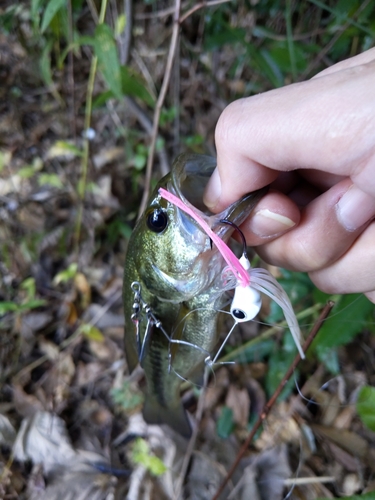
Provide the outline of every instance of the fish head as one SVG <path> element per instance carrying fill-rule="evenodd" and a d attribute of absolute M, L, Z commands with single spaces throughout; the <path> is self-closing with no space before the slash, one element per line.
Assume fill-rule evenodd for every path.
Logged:
<path fill-rule="evenodd" d="M 175 160 L 170 173 L 161 180 L 152 194 L 144 211 L 134 230 L 129 244 L 128 257 L 132 259 L 133 265 L 137 270 L 141 280 L 150 293 L 165 301 L 180 302 L 203 292 L 214 284 L 223 269 L 224 262 L 220 253 L 200 225 L 190 216 L 175 205 L 160 196 L 158 188 L 163 187 L 172 193 L 202 217 L 213 230 L 226 242 L 233 232 L 233 227 L 220 223 L 220 219 L 229 219 L 237 225 L 242 223 L 260 197 L 260 190 L 244 197 L 218 214 L 212 214 L 203 203 L 203 192 L 216 165 L 216 160 L 209 156 L 193 154 L 182 154 Z"/>

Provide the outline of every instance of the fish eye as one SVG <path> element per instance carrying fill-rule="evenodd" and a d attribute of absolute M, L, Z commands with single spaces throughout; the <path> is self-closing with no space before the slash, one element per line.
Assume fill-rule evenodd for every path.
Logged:
<path fill-rule="evenodd" d="M 163 211 L 159 209 L 155 209 L 154 211 L 150 213 L 147 217 L 147 225 L 150 230 L 156 233 L 160 233 L 164 231 L 167 226 L 168 222 L 168 218 L 166 212 Z"/>

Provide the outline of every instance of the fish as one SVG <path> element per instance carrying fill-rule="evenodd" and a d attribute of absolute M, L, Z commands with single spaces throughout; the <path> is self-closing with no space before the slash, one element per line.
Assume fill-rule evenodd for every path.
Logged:
<path fill-rule="evenodd" d="M 139 363 L 145 372 L 146 389 L 143 413 L 145 421 L 151 424 L 166 424 L 184 437 L 189 438 L 192 432 L 191 422 L 180 398 L 180 388 L 183 380 L 202 380 L 206 362 L 219 340 L 218 323 L 220 312 L 228 301 L 223 283 L 223 271 L 226 265 L 222 255 L 206 233 L 194 219 L 175 205 L 162 197 L 158 191 L 161 187 L 171 192 L 202 217 L 216 234 L 225 242 L 229 241 L 235 229 L 233 225 L 220 222 L 223 218 L 237 226 L 241 225 L 267 191 L 267 187 L 247 194 L 218 214 L 211 213 L 203 203 L 203 192 L 216 166 L 215 158 L 204 155 L 185 153 L 176 158 L 169 174 L 162 178 L 148 200 L 146 209 L 139 219 L 129 240 L 124 269 L 123 293 L 125 322 L 124 348 L 130 374 Z"/>

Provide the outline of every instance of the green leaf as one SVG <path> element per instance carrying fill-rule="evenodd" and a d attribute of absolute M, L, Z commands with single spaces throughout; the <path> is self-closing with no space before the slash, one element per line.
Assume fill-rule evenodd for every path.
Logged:
<path fill-rule="evenodd" d="M 147 104 L 153 108 L 155 102 L 154 100 L 145 86 L 143 80 L 140 75 L 135 72 L 126 66 L 122 66 L 120 72 L 121 70 L 121 80 L 122 90 L 123 94 L 131 96 L 138 97 Z"/>
<path fill-rule="evenodd" d="M 134 157 L 134 167 L 138 170 L 142 170 L 145 166 L 147 161 L 147 157 L 144 155 L 140 154 L 136 154 Z"/>
<path fill-rule="evenodd" d="M 44 81 L 48 86 L 52 86 L 53 84 L 52 74 L 51 69 L 51 62 L 50 57 L 51 59 L 52 40 L 45 45 L 45 46 L 42 52 L 41 58 L 40 61 L 40 65 L 41 75 Z"/>
<path fill-rule="evenodd" d="M 341 371 L 337 350 L 333 348 L 332 349 L 326 350 L 323 352 L 319 354 L 319 358 L 321 362 L 322 362 L 329 372 L 330 372 L 335 375 L 339 375 Z"/>
<path fill-rule="evenodd" d="M 20 312 L 29 310 L 44 306 L 45 304 L 46 306 L 46 300 L 42 299 L 32 299 L 28 301 L 21 304 L 18 308 Z"/>
<path fill-rule="evenodd" d="M 115 36 L 116 38 L 122 34 L 125 29 L 126 25 L 126 15 L 124 14 L 122 14 L 117 17 L 115 25 Z"/>
<path fill-rule="evenodd" d="M 142 392 L 133 384 L 127 381 L 125 381 L 121 387 L 112 390 L 112 396 L 116 404 L 120 405 L 126 412 L 132 413 L 136 409 L 140 408 L 144 401 L 144 396 Z"/>
<path fill-rule="evenodd" d="M 69 153 L 75 156 L 76 157 L 83 157 L 83 151 L 82 151 L 73 144 L 66 141 L 59 140 L 54 143 L 50 149 L 48 155 L 49 158 L 52 158 L 65 155 Z"/>
<path fill-rule="evenodd" d="M 265 340 L 255 345 L 251 345 L 245 348 L 231 359 L 237 363 L 244 364 L 258 362 L 263 360 L 266 356 L 270 355 L 274 348 L 275 344 L 274 340 Z"/>
<path fill-rule="evenodd" d="M 370 30 L 361 24 L 352 19 L 350 15 L 346 12 L 341 12 L 343 13 L 338 12 L 335 8 L 330 7 L 327 3 L 319 0 L 308 0 L 312 3 L 324 10 L 326 10 L 335 16 L 335 23 L 342 23 L 346 22 L 356 27 L 361 30 L 365 33 L 373 37 L 374 33 Z"/>
<path fill-rule="evenodd" d="M 34 170 L 33 166 L 27 166 L 20 168 L 20 170 L 18 172 L 19 176 L 23 178 L 28 178 L 32 177 L 35 173 L 35 168 Z"/>
<path fill-rule="evenodd" d="M 53 282 L 56 286 L 57 285 L 61 283 L 65 283 L 72 279 L 76 276 L 78 269 L 78 264 L 74 262 L 68 266 L 68 268 L 60 272 L 54 277 Z"/>
<path fill-rule="evenodd" d="M 375 491 L 367 493 L 361 495 L 357 495 L 351 496 L 349 497 L 345 496 L 345 500 L 375 500 Z M 316 500 L 329 500 L 329 498 L 319 498 Z"/>
<path fill-rule="evenodd" d="M 14 302 L 10 301 L 0 301 L 0 316 L 6 314 L 6 313 L 15 311 L 19 309 L 19 305 Z"/>
<path fill-rule="evenodd" d="M 233 431 L 234 427 L 233 410 L 225 405 L 222 409 L 220 416 L 217 422 L 217 433 L 220 438 L 224 439 L 228 438 Z"/>
<path fill-rule="evenodd" d="M 98 60 L 98 66 L 106 83 L 116 98 L 121 99 L 122 97 L 122 88 L 120 66 L 116 45 L 112 31 L 107 24 L 103 23 L 98 25 L 95 30 L 94 50 Z"/>
<path fill-rule="evenodd" d="M 61 180 L 57 174 L 49 173 L 41 173 L 38 179 L 39 185 L 49 185 L 56 188 L 63 188 L 63 184 Z"/>
<path fill-rule="evenodd" d="M 41 32 L 43 33 L 47 28 L 50 24 L 52 20 L 59 10 L 66 4 L 66 0 L 50 0 L 45 9 L 42 21 L 41 28 Z"/>
<path fill-rule="evenodd" d="M 142 79 L 138 74 L 126 66 L 122 66 L 120 69 L 121 77 L 122 94 L 133 97 L 137 97 L 151 107 L 154 107 L 155 101 L 149 92 L 146 88 Z M 108 99 L 113 98 L 114 94 L 111 90 L 98 95 L 93 103 L 93 109 L 99 108 L 105 104 L 108 100 Z"/>
<path fill-rule="evenodd" d="M 27 278 L 21 283 L 20 288 L 26 291 L 28 299 L 33 299 L 35 296 L 36 290 L 36 286 L 35 279 L 32 277 L 28 277 L 30 278 Z"/>
<path fill-rule="evenodd" d="M 366 427 L 375 432 L 375 387 L 363 386 L 359 392 L 356 405 L 357 411 L 362 421 Z"/>
<path fill-rule="evenodd" d="M 100 330 L 96 327 L 90 324 L 85 324 L 80 327 L 81 332 L 90 340 L 98 342 L 104 342 L 104 336 Z"/>
<path fill-rule="evenodd" d="M 269 359 L 268 364 L 269 367 L 267 373 L 265 382 L 267 394 L 272 396 L 291 364 L 296 354 L 296 348 L 293 340 L 290 334 L 288 333 L 284 336 L 283 343 L 283 348 L 274 350 Z M 295 379 L 293 376 L 285 386 L 278 399 L 280 401 L 285 399 L 289 396 L 293 389 L 295 384 Z M 296 370 L 295 375 L 298 379 L 298 371 Z"/>
<path fill-rule="evenodd" d="M 134 463 L 143 465 L 151 474 L 155 476 L 159 476 L 163 474 L 167 469 L 167 468 L 161 459 L 160 459 L 151 452 L 148 444 L 143 438 L 137 438 L 134 443 L 131 458 Z"/>
<path fill-rule="evenodd" d="M 51 39 L 45 46 L 42 53 L 39 64 L 42 78 L 57 101 L 62 102 L 62 100 L 54 84 L 52 75 L 51 64 L 51 53 L 53 42 Z"/>
<path fill-rule="evenodd" d="M 370 318 L 370 314 L 374 311 L 375 307 L 364 295 L 356 294 L 348 294 L 340 297 L 333 309 L 329 318 L 323 324 L 311 347 L 316 350 L 318 357 L 321 358 L 327 349 L 347 344 L 355 338 L 355 336 L 361 332 Z"/>
<path fill-rule="evenodd" d="M 0 302 L 0 316 L 10 312 L 14 312 L 19 313 L 36 308 L 46 305 L 46 301 L 42 299 L 32 299 L 27 301 L 22 304 L 18 304 L 14 302 L 10 301 L 4 301 Z"/>

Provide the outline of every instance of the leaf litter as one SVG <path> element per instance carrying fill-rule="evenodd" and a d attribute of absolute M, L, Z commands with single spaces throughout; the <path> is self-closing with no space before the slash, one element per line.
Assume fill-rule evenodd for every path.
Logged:
<path fill-rule="evenodd" d="M 143 190 L 143 173 L 133 165 L 145 165 L 143 146 L 148 143 L 152 111 L 149 98 L 142 100 L 134 93 L 131 106 L 122 101 L 94 109 L 92 117 L 91 168 L 84 202 L 82 230 L 77 243 L 76 225 L 78 210 L 77 186 L 80 179 L 83 138 L 84 108 L 89 67 L 88 50 L 77 51 L 74 78 L 74 128 L 69 107 L 68 65 L 55 70 L 56 93 L 49 93 L 36 68 L 40 57 L 26 17 L 19 16 L 10 32 L 0 33 L 1 64 L 0 167 L 0 498 L 60 499 L 173 499 L 187 443 L 168 429 L 147 425 L 141 418 L 143 375 L 138 370 L 129 377 L 123 354 L 122 273 L 126 244 Z M 349 344 L 339 347 L 337 358 L 308 359 L 299 372 L 299 395 L 294 382 L 286 398 L 275 406 L 258 436 L 241 463 L 223 498 L 278 500 L 289 494 L 289 498 L 315 499 L 375 491 L 373 477 L 375 440 L 371 386 L 375 385 L 373 326 L 361 320 L 361 334 L 356 337 L 358 309 L 345 316 L 351 327 L 345 330 Z M 287 349 L 282 343 L 283 327 L 279 327 L 273 338 L 243 351 L 233 367 L 220 366 L 211 377 L 206 393 L 198 437 L 183 488 L 184 499 L 208 499 L 215 494 L 237 454 L 255 416 L 261 412 L 267 397 L 265 378 L 285 360 L 275 357 L 275 343 Z M 249 80 L 257 92 L 274 86 L 241 62 L 245 52 L 229 43 L 222 46 L 210 23 L 205 41 L 202 32 L 207 17 L 189 18 L 182 27 L 180 125 L 181 141 L 197 152 L 213 153 L 214 124 L 225 105 L 249 87 Z M 169 19 L 140 3 L 135 6 L 131 68 L 152 96 L 162 80 L 169 33 Z M 240 16 L 227 10 L 204 11 L 222 21 L 226 15 L 237 29 L 254 27 L 257 14 L 239 1 Z M 228 350 L 252 341 L 265 331 L 256 322 L 240 326 L 229 343 Z M 176 153 L 177 127 L 166 111 L 161 132 L 170 161 Z M 345 321 L 338 313 L 332 320 L 326 343 L 332 348 Z M 192 416 L 196 408 L 199 387 L 185 387 L 183 399 Z M 91 36 L 95 29 L 89 11 L 80 12 L 80 29 Z M 280 18 L 267 22 L 279 37 L 284 24 Z M 272 308 L 266 304 L 260 316 L 274 322 Z M 105 91 L 104 82 L 97 78 L 94 89 L 97 96 Z M 4 2 L 0 14 L 8 13 L 12 2 Z M 171 96 L 166 103 L 172 111 L 176 103 Z M 224 438 L 218 435 L 219 423 L 228 435 Z M 342 315 L 350 301 L 341 302 Z M 358 305 L 363 311 L 369 306 L 362 301 Z M 57 93 L 67 106 L 55 99 Z M 340 374 L 328 368 L 340 367 Z M 112 92 L 119 93 L 118 81 Z M 130 70 L 127 85 L 132 86 Z"/>

